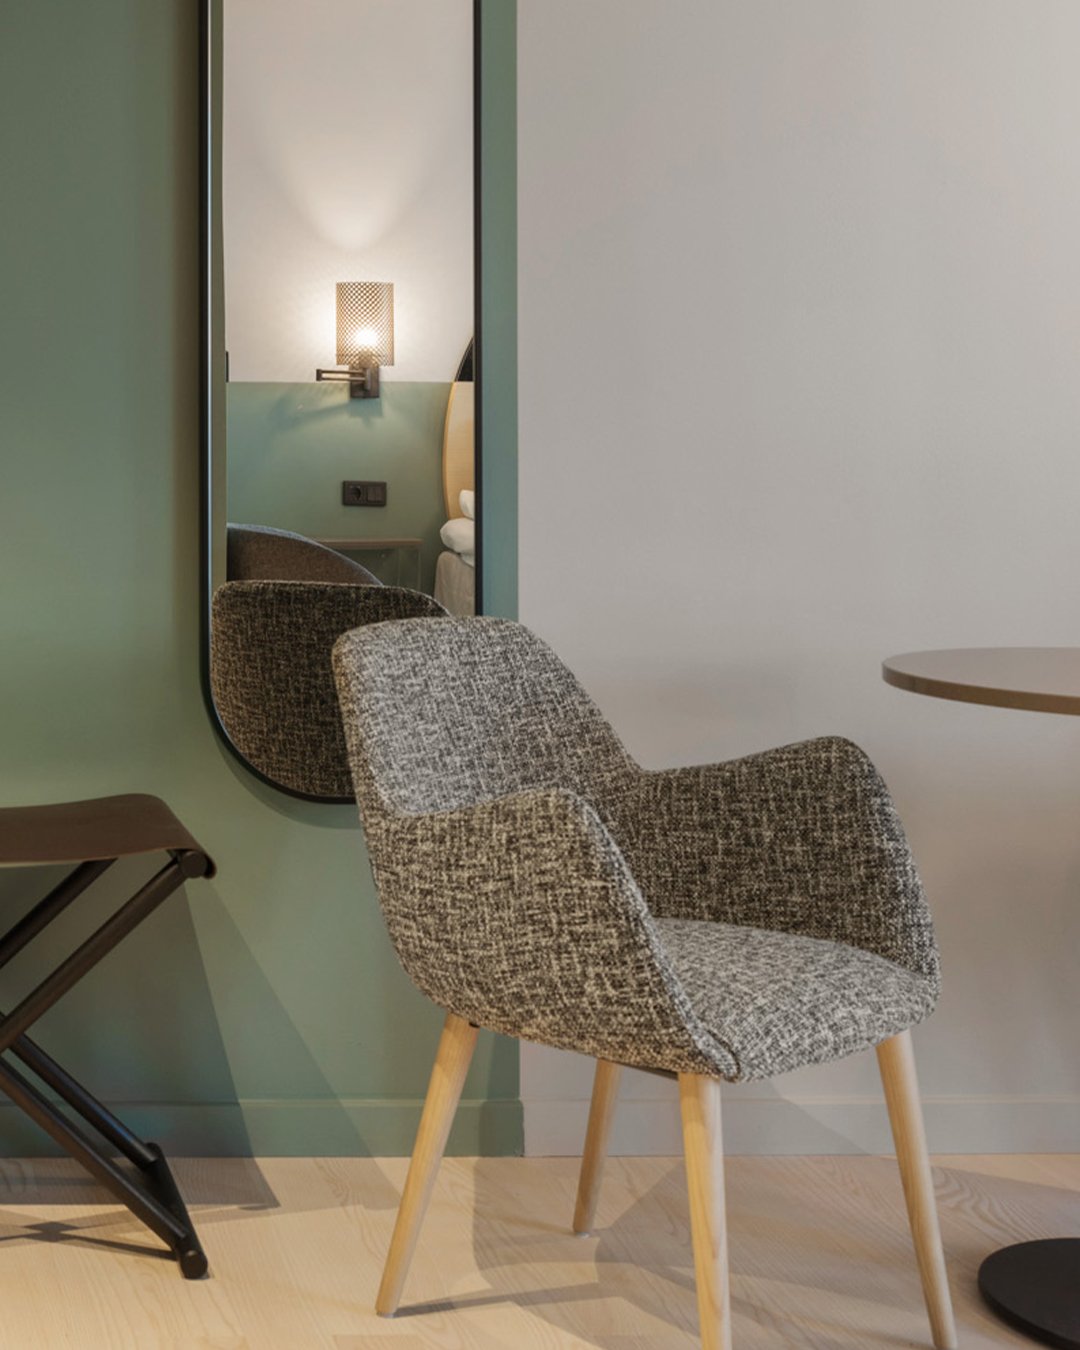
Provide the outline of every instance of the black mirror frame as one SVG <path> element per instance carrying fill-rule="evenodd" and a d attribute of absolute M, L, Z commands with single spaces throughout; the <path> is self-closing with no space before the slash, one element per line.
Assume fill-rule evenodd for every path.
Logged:
<path fill-rule="evenodd" d="M 220 157 L 215 135 L 220 85 L 220 55 L 215 38 L 221 27 L 214 22 L 222 0 L 194 0 L 199 8 L 199 263 L 200 285 L 199 351 L 200 435 L 200 635 L 199 652 L 202 695 L 211 724 L 228 751 L 255 779 L 289 797 L 326 805 L 354 804 L 354 798 L 311 795 L 283 785 L 263 773 L 238 751 L 222 721 L 212 695 L 210 672 L 215 549 L 213 457 L 218 406 L 225 383 L 224 345 L 215 304 L 220 260 L 220 234 L 214 208 L 220 199 Z M 472 0 L 473 101 L 474 379 L 478 412 L 475 425 L 475 481 L 482 483 L 482 437 L 483 341 L 481 319 L 481 234 L 482 132 L 481 95 L 482 15 L 486 0 Z M 477 493 L 475 613 L 484 614 L 483 577 L 483 493 Z"/>

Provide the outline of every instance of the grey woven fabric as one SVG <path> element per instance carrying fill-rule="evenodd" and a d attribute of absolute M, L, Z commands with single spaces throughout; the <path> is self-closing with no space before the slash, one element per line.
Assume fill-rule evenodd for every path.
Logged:
<path fill-rule="evenodd" d="M 360 585 L 381 585 L 380 581 L 367 569 L 343 555 L 305 536 L 289 531 L 267 526 L 228 524 L 226 574 L 228 580 L 281 580 L 333 582 Z"/>
<path fill-rule="evenodd" d="M 849 741 L 832 737 L 764 752 L 723 764 L 640 774 L 632 790 L 610 803 L 610 821 L 653 912 L 668 917 L 711 919 L 839 941 L 883 956 L 939 984 L 938 956 L 931 918 L 902 827 L 884 782 L 866 755 Z"/>
<path fill-rule="evenodd" d="M 764 1078 L 813 1063 L 837 1059 L 876 1043 L 882 1034 L 919 1022 L 932 1011 L 936 995 L 932 982 L 886 959 L 847 944 L 720 922 L 661 918 L 656 926 L 677 977 L 700 1021 L 737 1054 L 741 1078 Z M 806 1026 L 816 1026 L 816 1035 L 808 1041 Z"/>
<path fill-rule="evenodd" d="M 940 976 L 931 919 L 903 832 L 883 782 L 864 753 L 844 739 L 824 738 L 715 766 L 651 773 L 632 760 L 588 696 L 549 648 L 520 625 L 491 618 L 412 620 L 346 633 L 334 647 L 334 664 L 360 813 L 391 939 L 408 974 L 435 1003 L 481 1026 L 627 1064 L 740 1079 L 761 1078 L 872 1046 L 927 1017 L 936 1002 Z"/>
<path fill-rule="evenodd" d="M 421 615 L 441 615 L 445 611 L 427 595 L 391 587 L 310 582 L 250 581 L 224 583 L 213 596 L 211 640 L 211 687 L 214 703 L 229 738 L 247 761 L 273 782 L 305 795 L 348 800 L 352 790 L 346 749 L 331 668 L 331 649 L 341 633 L 360 625 Z"/>

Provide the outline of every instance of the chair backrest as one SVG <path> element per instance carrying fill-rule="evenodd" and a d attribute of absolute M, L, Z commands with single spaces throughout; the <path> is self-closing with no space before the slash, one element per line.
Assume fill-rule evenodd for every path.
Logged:
<path fill-rule="evenodd" d="M 438 619 L 413 619 L 347 633 L 335 645 L 334 666 L 357 794 L 362 811 L 428 812 L 454 809 L 530 788 L 565 787 L 593 800 L 637 769 L 604 717 L 567 668 L 541 640 L 520 624 L 489 617 Z"/>
<path fill-rule="evenodd" d="M 393 587 L 309 582 L 251 581 L 226 583 L 214 593 L 211 634 L 211 687 L 214 703 L 229 739 L 248 762 L 272 781 L 304 795 L 348 801 L 354 794 L 331 665 L 331 652 L 339 635 L 358 626 L 420 615 L 439 616 L 446 612 L 428 595 Z"/>
<path fill-rule="evenodd" d="M 383 584 L 370 571 L 347 557 L 307 537 L 290 531 L 267 526 L 228 524 L 226 572 L 228 581 L 263 580 L 326 582 L 377 586 Z"/>

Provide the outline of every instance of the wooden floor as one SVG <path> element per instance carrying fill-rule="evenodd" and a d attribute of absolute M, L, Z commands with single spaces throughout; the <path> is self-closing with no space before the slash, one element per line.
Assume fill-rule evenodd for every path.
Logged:
<path fill-rule="evenodd" d="M 65 1162 L 0 1162 L 0 1348 L 17 1350 L 459 1350 L 546 1350 L 550 1347 L 596 1347 L 600 1350 L 690 1350 L 696 1343 L 688 1211 L 681 1162 L 662 1159 L 616 1159 L 608 1163 L 595 1237 L 570 1236 L 576 1166 L 568 1159 L 453 1159 L 445 1162 L 398 1318 L 376 1319 L 371 1307 L 405 1169 L 404 1160 L 192 1160 L 175 1165 L 211 1261 L 211 1279 L 186 1284 L 171 1261 L 150 1254 L 140 1229 Z M 838 1350 L 927 1345 L 928 1338 L 895 1165 L 890 1158 L 729 1159 L 729 1210 L 735 1346 Z M 964 1350 L 1030 1344 L 1000 1326 L 983 1310 L 973 1287 L 978 1262 L 989 1250 L 1010 1241 L 1080 1232 L 1080 1155 L 936 1159 L 943 1233 Z"/>

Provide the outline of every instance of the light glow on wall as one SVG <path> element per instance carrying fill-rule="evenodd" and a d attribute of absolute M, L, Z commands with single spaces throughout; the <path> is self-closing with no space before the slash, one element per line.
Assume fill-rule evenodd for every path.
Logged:
<path fill-rule="evenodd" d="M 334 285 L 343 277 L 392 277 L 397 288 L 398 380 L 450 380 L 473 329 L 472 8 L 468 0 L 312 0 L 300 8 L 290 0 L 224 0 L 224 111 L 223 188 L 226 332 L 233 381 L 309 382 L 315 367 L 332 362 L 335 349 Z"/>

